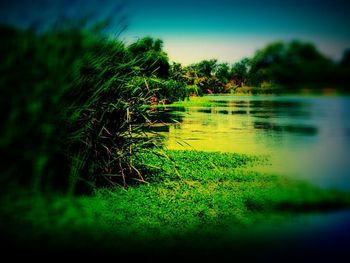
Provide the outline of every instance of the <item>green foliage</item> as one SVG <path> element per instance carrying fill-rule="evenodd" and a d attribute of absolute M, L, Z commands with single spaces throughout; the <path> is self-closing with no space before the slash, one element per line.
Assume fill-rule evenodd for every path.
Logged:
<path fill-rule="evenodd" d="M 169 70 L 170 66 L 168 60 L 167 54 L 162 50 L 163 42 L 159 39 L 154 39 L 150 37 L 144 37 L 129 46 L 128 49 L 131 55 L 131 58 L 136 59 L 136 64 L 141 68 L 141 72 L 145 75 L 149 77 L 153 75 L 163 78 L 169 77 Z"/>
<path fill-rule="evenodd" d="M 1 91 L 1 109 L 3 113 L 1 135 L 1 167 L 3 183 L 14 181 L 27 185 L 32 184 L 37 188 L 42 183 L 55 182 L 57 188 L 66 187 L 68 183 L 69 168 L 67 157 L 64 153 L 64 147 L 68 128 L 63 117 L 62 106 L 66 94 L 72 89 L 72 85 L 77 59 L 81 54 L 81 50 L 87 46 L 90 39 L 74 29 L 70 30 L 54 31 L 49 34 L 38 35 L 29 31 L 21 31 L 13 28 L 1 27 L 0 37 L 1 51 L 4 63 L 0 65 L 2 74 L 0 87 Z"/>
<path fill-rule="evenodd" d="M 204 60 L 196 64 L 193 64 L 182 69 L 183 73 L 183 78 L 187 85 L 195 87 L 199 87 L 202 91 L 197 94 L 217 93 L 226 92 L 225 86 L 227 79 L 230 74 L 228 70 L 228 64 L 217 64 L 217 60 L 213 59 L 214 60 Z"/>
<path fill-rule="evenodd" d="M 190 67 L 194 72 L 195 79 L 194 80 L 190 85 L 196 85 L 200 87 L 202 91 L 202 93 L 220 93 L 221 89 L 221 86 L 219 80 L 216 76 L 215 74 L 218 66 L 217 64 L 217 60 L 215 59 L 211 59 L 213 60 L 204 60 L 196 64 L 191 65 Z"/>
<path fill-rule="evenodd" d="M 191 85 L 187 86 L 187 89 L 190 95 L 201 96 L 203 96 L 203 92 L 202 89 L 201 89 L 196 85 Z"/>
<path fill-rule="evenodd" d="M 96 189 L 94 196 L 76 197 L 72 200 L 58 196 L 51 196 L 51 201 L 36 196 L 21 194 L 19 199 L 15 192 L 12 197 L 2 199 L 3 211 L 8 219 L 6 227 L 12 230 L 17 230 L 16 235 L 20 239 L 35 245 L 45 236 L 45 245 L 74 248 L 79 247 L 88 247 L 93 250 L 104 251 L 119 250 L 132 252 L 135 248 L 147 250 L 156 245 L 156 250 L 165 249 L 169 246 L 183 249 L 184 242 L 192 246 L 197 245 L 203 251 L 203 245 L 212 244 L 211 240 L 218 240 L 224 244 L 241 243 L 242 239 L 232 231 L 248 229 L 254 234 L 264 226 L 281 226 L 292 218 L 296 219 L 299 212 L 326 211 L 350 206 L 350 197 L 348 193 L 317 188 L 306 183 L 278 176 L 254 172 L 248 168 L 268 161 L 259 157 L 224 153 L 209 153 L 194 151 L 166 151 L 167 158 L 160 159 L 153 154 L 144 153 L 139 162 L 158 171 L 158 176 L 148 174 L 147 180 L 151 183 L 125 189 L 118 187 L 114 189 Z M 273 235 L 269 230 L 266 234 Z"/>
<path fill-rule="evenodd" d="M 170 79 L 175 80 L 179 82 L 181 82 L 186 83 L 186 79 L 184 75 L 184 69 L 180 63 L 173 62 L 170 66 L 169 77 Z"/>
<path fill-rule="evenodd" d="M 196 67 L 197 73 L 200 77 L 205 77 L 209 78 L 216 72 L 217 66 L 217 61 L 216 59 L 212 59 L 210 60 L 204 60 L 196 64 L 194 64 L 195 69 Z"/>
<path fill-rule="evenodd" d="M 270 82 L 287 86 L 296 86 L 302 84 L 319 84 L 324 85 L 331 82 L 334 68 L 333 62 L 324 56 L 316 49 L 314 45 L 297 41 L 293 41 L 289 43 L 277 42 L 270 44 L 263 49 L 258 51 L 250 61 L 249 82 L 252 85 L 260 86 L 261 82 Z"/>
<path fill-rule="evenodd" d="M 336 68 L 335 78 L 334 82 L 337 82 L 344 85 L 340 87 L 343 89 L 343 90 L 349 92 L 350 74 L 350 49 L 349 49 L 345 51 L 342 58 Z"/>
<path fill-rule="evenodd" d="M 145 136 L 141 130 L 142 124 L 148 120 L 148 112 L 142 105 L 148 103 L 154 95 L 154 90 L 136 84 L 133 72 L 129 72 L 135 63 L 134 59 L 130 61 L 125 59 L 126 53 L 123 45 L 117 41 L 105 42 L 105 46 L 97 47 L 100 53 L 96 54 L 87 52 L 83 58 L 84 62 L 79 75 L 83 77 L 76 82 L 76 88 L 79 93 L 78 99 L 69 109 L 69 118 L 72 129 L 71 143 L 68 148 L 70 153 L 77 153 L 82 154 L 85 162 L 78 175 L 98 185 L 105 183 L 113 184 L 118 183 L 127 184 L 130 179 L 137 179 L 143 181 L 141 173 L 134 164 L 133 160 L 142 149 L 154 146 L 154 142 Z"/>
<path fill-rule="evenodd" d="M 208 96 L 190 96 L 188 100 L 182 101 L 178 101 L 168 106 L 171 107 L 208 107 L 217 106 L 217 105 L 216 101 L 210 100 L 210 97 Z"/>
<path fill-rule="evenodd" d="M 142 149 L 149 149 L 157 143 L 145 134 L 141 128 L 149 121 L 149 113 L 143 105 L 150 104 L 151 99 L 157 96 L 161 99 L 166 99 L 171 102 L 187 97 L 187 91 L 183 85 L 176 81 L 141 77 L 146 72 L 152 69 L 142 68 L 144 63 L 149 63 L 148 59 L 156 54 L 155 62 L 159 62 L 159 56 L 163 56 L 167 66 L 167 57 L 161 50 L 161 41 L 145 40 L 144 47 L 151 42 L 152 48 L 143 50 L 138 45 L 137 56 L 131 58 L 129 49 L 136 51 L 132 48 L 127 47 L 117 39 L 109 39 L 85 29 L 67 26 L 39 34 L 5 27 L 0 28 L 1 42 L 0 47 L 4 62 L 0 66 L 2 75 L 1 82 L 1 109 L 4 114 L 0 143 L 3 158 L 1 163 L 2 179 L 7 182 L 13 182 L 43 190 L 48 188 L 74 191 L 80 181 L 78 188 L 84 191 L 92 185 L 100 185 L 120 183 L 124 185 L 134 179 L 143 181 L 142 172 L 134 164 L 134 160 Z"/>
<path fill-rule="evenodd" d="M 242 87 L 247 83 L 248 79 L 248 68 L 249 60 L 246 58 L 236 63 L 232 66 L 232 77 L 236 86 L 241 87 Z"/>
<path fill-rule="evenodd" d="M 232 74 L 230 66 L 229 67 L 228 63 L 220 63 L 222 64 L 218 64 L 215 73 L 215 75 L 218 79 L 221 85 L 222 86 L 223 86 L 231 80 Z"/>
<path fill-rule="evenodd" d="M 181 82 L 176 81 L 172 79 L 168 80 L 155 77 L 134 77 L 131 83 L 135 86 L 140 87 L 145 90 L 149 90 L 152 91 L 153 97 L 153 103 L 159 103 L 164 104 L 162 103 L 168 104 L 179 100 L 183 100 L 189 96 L 188 90 L 187 90 L 185 85 Z"/>
<path fill-rule="evenodd" d="M 257 51 L 253 58 L 245 58 L 229 67 L 227 63 L 218 63 L 216 59 L 204 60 L 183 68 L 180 64 L 173 63 L 170 76 L 179 81 L 183 81 L 190 86 L 198 86 L 203 94 L 210 93 L 225 93 L 229 92 L 259 94 L 288 92 L 292 91 L 296 91 L 304 86 L 312 88 L 339 87 L 347 82 L 348 70 L 346 53 L 338 66 L 332 61 L 319 52 L 313 44 L 305 42 L 295 41 L 289 42 L 275 42 L 268 45 L 262 49 Z M 269 87 L 266 87 L 265 83 L 269 83 Z"/>

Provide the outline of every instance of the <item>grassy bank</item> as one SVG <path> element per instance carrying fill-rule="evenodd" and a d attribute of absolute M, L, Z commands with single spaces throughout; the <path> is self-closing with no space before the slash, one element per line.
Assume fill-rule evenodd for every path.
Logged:
<path fill-rule="evenodd" d="M 210 96 L 192 96 L 182 101 L 178 101 L 168 105 L 162 105 L 160 104 L 156 106 L 158 107 L 170 107 L 168 108 L 175 107 L 209 107 L 216 106 L 219 104 L 215 101 L 211 99 L 212 96 L 208 95 Z M 223 96 L 227 95 L 228 94 L 224 94 Z"/>
<path fill-rule="evenodd" d="M 92 252 L 159 253 L 179 250 L 190 251 L 209 246 L 214 249 L 231 247 L 235 244 L 242 244 L 243 237 L 238 235 L 239 231 L 249 229 L 253 231 L 257 227 L 267 225 L 281 225 L 292 220 L 295 215 L 302 212 L 320 212 L 350 207 L 350 195 L 339 191 L 320 189 L 306 183 L 278 176 L 249 171 L 250 166 L 267 161 L 257 157 L 225 153 L 209 153 L 194 151 L 167 151 L 168 159 L 160 159 L 146 153 L 140 161 L 150 171 L 145 180 L 149 183 L 132 185 L 127 189 L 119 187 L 112 189 L 98 189 L 93 196 L 74 197 L 60 196 L 43 196 L 17 191 L 2 200 L 3 223 L 2 228 L 3 236 L 11 240 L 5 244 L 31 248 L 31 252 L 40 252 L 66 249 L 73 252 L 85 251 L 84 253 Z"/>

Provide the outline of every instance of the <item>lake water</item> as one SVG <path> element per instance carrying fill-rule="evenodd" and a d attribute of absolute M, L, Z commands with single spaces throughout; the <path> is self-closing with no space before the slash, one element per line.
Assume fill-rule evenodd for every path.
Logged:
<path fill-rule="evenodd" d="M 207 107 L 187 107 L 169 108 L 164 117 L 164 122 L 173 122 L 172 125 L 160 127 L 160 133 L 164 138 L 164 144 L 169 149 L 191 149 L 207 151 L 233 152 L 268 156 L 270 164 L 254 168 L 264 172 L 274 173 L 308 181 L 315 185 L 327 188 L 335 188 L 350 191 L 350 97 L 332 96 L 209 96 L 210 100 L 215 101 L 215 106 Z M 251 240 L 256 240 L 257 258 L 268 261 L 273 258 L 277 258 L 284 262 L 289 258 L 293 262 L 308 259 L 328 262 L 345 256 L 350 246 L 350 210 L 325 213 L 314 213 L 296 214 L 285 224 L 259 231 L 258 227 L 252 228 L 253 238 L 248 235 L 247 247 L 252 248 Z"/>
<path fill-rule="evenodd" d="M 315 185 L 328 188 L 335 188 L 350 191 L 350 97 L 330 96 L 208 96 L 210 100 L 214 102 L 211 107 L 187 107 L 169 108 L 164 115 L 164 122 L 174 122 L 168 126 L 159 127 L 160 134 L 164 137 L 165 146 L 169 149 L 193 149 L 207 151 L 233 152 L 268 156 L 271 164 L 260 167 L 253 168 L 261 171 L 289 176 L 308 181 Z M 291 215 L 289 222 L 276 226 L 271 226 L 260 231 L 258 226 L 251 229 L 253 236 L 246 235 L 246 245 L 239 244 L 238 252 L 243 247 L 255 247 L 256 251 L 253 257 L 262 260 L 279 259 L 284 262 L 289 260 L 293 262 L 311 259 L 321 262 L 331 262 L 347 255 L 350 244 L 350 210 L 345 210 L 326 213 L 302 213 Z M 243 253 L 244 259 L 248 256 Z"/>
<path fill-rule="evenodd" d="M 269 156 L 271 165 L 258 168 L 261 170 L 295 177 L 299 179 L 305 179 L 319 186 L 350 190 L 350 97 L 332 96 L 209 96 L 210 100 L 216 103 L 210 107 L 180 107 L 171 109 L 166 113 L 168 119 L 174 119 L 180 122 L 171 125 L 161 132 L 165 139 L 165 144 L 168 149 L 193 149 L 207 151 L 217 151 L 264 155 Z"/>

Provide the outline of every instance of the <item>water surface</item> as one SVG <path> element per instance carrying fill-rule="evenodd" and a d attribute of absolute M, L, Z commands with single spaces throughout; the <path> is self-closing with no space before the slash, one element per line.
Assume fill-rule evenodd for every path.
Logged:
<path fill-rule="evenodd" d="M 269 156 L 272 165 L 258 168 L 265 171 L 282 174 L 308 180 L 317 185 L 324 187 L 332 187 L 350 190 L 350 174 L 349 170 L 350 160 L 350 97 L 332 96 L 209 96 L 210 100 L 216 102 L 210 107 L 180 107 L 171 109 L 167 114 L 167 118 L 179 121 L 179 123 L 173 124 L 159 132 L 165 137 L 166 147 L 170 149 L 192 149 L 210 151 L 235 152 L 239 153 L 265 155 Z"/>

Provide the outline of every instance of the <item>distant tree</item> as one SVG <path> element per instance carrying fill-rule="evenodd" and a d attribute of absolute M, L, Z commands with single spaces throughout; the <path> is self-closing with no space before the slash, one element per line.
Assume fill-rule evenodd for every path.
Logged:
<path fill-rule="evenodd" d="M 183 67 L 180 63 L 173 62 L 170 66 L 169 73 L 169 78 L 173 80 L 175 80 L 181 82 L 186 82 L 186 79 L 184 75 L 185 75 L 185 71 Z"/>
<path fill-rule="evenodd" d="M 199 79 L 196 69 L 191 65 L 183 68 L 183 78 L 184 78 L 187 85 L 196 85 L 200 82 Z"/>
<path fill-rule="evenodd" d="M 150 37 L 144 37 L 129 46 L 128 49 L 130 53 L 132 58 L 137 60 L 143 74 L 147 76 L 155 75 L 159 77 L 165 78 L 169 76 L 169 69 L 170 67 L 167 54 L 162 50 L 163 45 L 163 41 L 159 39 L 154 39 Z"/>
<path fill-rule="evenodd" d="M 297 41 L 293 41 L 288 45 L 288 49 L 286 54 L 284 68 L 284 72 L 280 72 L 278 81 L 282 83 L 288 83 L 288 81 L 293 81 L 296 83 L 309 83 L 311 84 L 326 83 L 330 81 L 330 77 L 334 66 L 333 62 L 318 51 L 314 45 L 310 43 L 304 43 Z M 291 73 L 286 76 L 286 71 Z"/>
<path fill-rule="evenodd" d="M 228 63 L 222 63 L 217 65 L 216 72 L 215 74 L 219 81 L 223 83 L 228 83 L 230 80 L 232 74 L 231 73 L 231 69 Z"/>
<path fill-rule="evenodd" d="M 232 74 L 231 75 L 234 82 L 238 87 L 241 87 L 245 85 L 248 79 L 248 72 L 249 64 L 248 66 L 249 61 L 248 58 L 245 58 L 240 61 L 236 63 L 233 65 L 231 70 Z"/>
<path fill-rule="evenodd" d="M 203 93 L 219 93 L 223 91 L 223 84 L 222 86 L 216 74 L 218 69 L 217 59 L 212 59 L 210 60 L 205 60 L 198 62 L 200 63 L 192 64 L 189 68 L 188 75 L 192 76 L 193 80 L 190 84 L 199 86 L 200 87 Z"/>
<path fill-rule="evenodd" d="M 344 53 L 342 58 L 338 64 L 337 67 L 335 75 L 336 77 L 336 81 L 341 85 L 341 89 L 345 89 L 350 81 L 350 49 L 347 49 Z"/>
<path fill-rule="evenodd" d="M 345 51 L 341 60 L 339 64 L 342 67 L 347 68 L 345 67 L 349 68 L 350 66 L 350 49 L 349 49 L 345 50 Z"/>
<path fill-rule="evenodd" d="M 263 49 L 258 51 L 252 59 L 250 63 L 251 67 L 249 73 L 249 81 L 251 85 L 260 86 L 261 83 L 266 82 L 270 82 L 278 84 L 287 85 L 314 84 L 324 84 L 330 82 L 334 66 L 333 62 L 318 51 L 314 45 L 310 43 L 305 43 L 298 41 L 293 41 L 289 43 L 277 42 L 270 44 Z"/>
<path fill-rule="evenodd" d="M 262 82 L 266 81 L 270 82 L 275 80 L 274 72 L 273 71 L 277 69 L 278 70 L 279 65 L 283 59 L 285 52 L 285 45 L 281 42 L 276 42 L 267 46 L 261 50 L 258 50 L 255 55 L 250 61 L 249 81 L 251 85 L 259 86 Z"/>
<path fill-rule="evenodd" d="M 199 76 L 204 77 L 210 78 L 216 71 L 218 64 L 217 66 L 217 61 L 216 59 L 212 59 L 210 60 L 204 60 L 194 65 L 194 66 L 196 69 Z"/>

